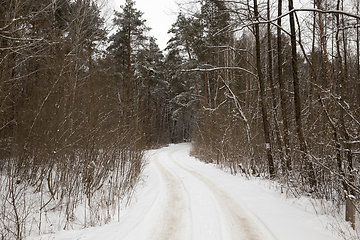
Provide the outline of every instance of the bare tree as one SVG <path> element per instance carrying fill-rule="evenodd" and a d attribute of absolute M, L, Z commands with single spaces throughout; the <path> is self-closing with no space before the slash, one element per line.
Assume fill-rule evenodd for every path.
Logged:
<path fill-rule="evenodd" d="M 259 23 L 255 21 L 255 30 L 256 52 L 256 61 L 257 71 L 260 88 L 261 103 L 262 115 L 265 139 L 265 145 L 268 163 L 270 177 L 273 178 L 275 173 L 274 164 L 271 149 L 270 132 L 270 128 L 268 118 L 266 99 L 265 88 L 265 83 L 262 71 L 261 55 L 260 46 L 260 42 Z M 257 0 L 254 0 L 254 8 L 255 20 L 259 22 L 259 18 L 258 5 Z"/>

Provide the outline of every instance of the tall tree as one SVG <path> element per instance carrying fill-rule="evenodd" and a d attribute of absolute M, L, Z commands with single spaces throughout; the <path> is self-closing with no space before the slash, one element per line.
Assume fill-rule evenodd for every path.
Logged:
<path fill-rule="evenodd" d="M 277 66 L 278 78 L 280 89 L 280 97 L 281 113 L 283 125 L 284 133 L 285 156 L 286 160 L 285 167 L 284 165 L 285 170 L 291 170 L 291 161 L 289 131 L 288 114 L 288 102 L 287 91 L 285 85 L 285 81 L 283 71 L 283 53 L 282 28 L 281 30 L 282 24 L 282 18 L 280 17 L 282 14 L 282 0 L 278 0 L 278 18 L 277 23 L 278 27 L 277 30 Z"/>
<path fill-rule="evenodd" d="M 108 48 L 115 60 L 117 72 L 119 72 L 121 76 L 122 95 L 122 99 L 128 105 L 136 83 L 136 75 L 135 70 L 136 58 L 136 54 L 142 47 L 147 38 L 147 33 L 149 29 L 145 24 L 146 20 L 142 19 L 143 13 L 135 8 L 135 1 L 131 0 L 126 0 L 125 5 L 121 6 L 122 12 L 115 12 L 115 17 L 113 21 L 116 28 L 116 33 L 110 36 L 110 44 Z"/>
<path fill-rule="evenodd" d="M 261 54 L 260 45 L 260 41 L 259 18 L 259 13 L 257 0 L 254 0 L 254 4 L 255 24 L 255 38 L 256 44 L 255 48 L 256 54 L 256 63 L 258 79 L 260 87 L 261 107 L 264 132 L 266 153 L 268 162 L 268 166 L 270 177 L 273 178 L 275 174 L 274 162 L 273 159 L 271 148 L 270 131 L 270 127 L 268 117 L 266 99 L 265 86 L 265 82 L 262 71 Z"/>
<path fill-rule="evenodd" d="M 295 116 L 296 130 L 300 146 L 300 150 L 302 155 L 305 162 L 305 166 L 307 166 L 307 171 L 309 182 L 311 187 L 315 190 L 316 186 L 316 179 L 315 172 L 313 164 L 308 155 L 308 152 L 306 142 L 303 131 L 302 118 L 302 114 L 301 116 L 302 111 L 300 93 L 300 85 L 298 69 L 297 50 L 296 36 L 295 19 L 295 14 L 292 10 L 294 9 L 293 0 L 289 0 L 290 21 L 291 39 L 291 47 L 292 51 L 291 56 L 291 60 L 293 80 L 294 92 Z"/>

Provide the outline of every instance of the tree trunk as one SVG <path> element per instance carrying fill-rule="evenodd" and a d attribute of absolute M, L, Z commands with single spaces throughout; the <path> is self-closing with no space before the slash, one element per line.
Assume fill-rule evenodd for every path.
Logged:
<path fill-rule="evenodd" d="M 296 130 L 299 141 L 300 146 L 300 150 L 306 165 L 307 173 L 310 185 L 314 191 L 316 187 L 316 181 L 313 163 L 309 160 L 308 154 L 307 147 L 303 132 L 301 110 L 300 86 L 298 72 L 297 51 L 296 40 L 295 19 L 294 12 L 290 12 L 294 9 L 293 4 L 293 0 L 289 0 L 290 21 L 291 37 L 291 42 L 292 60 L 291 60 L 293 80 L 294 92 L 295 116 Z"/>
<path fill-rule="evenodd" d="M 347 71 L 347 58 L 346 56 L 347 52 L 346 47 L 347 49 L 344 29 L 343 32 L 343 45 L 344 51 L 343 56 L 341 55 L 340 40 L 339 36 L 340 34 L 340 28 L 344 27 L 341 26 L 339 14 L 336 14 L 336 25 L 337 30 L 336 35 L 336 45 L 338 64 L 338 68 L 340 81 L 339 88 L 340 88 L 339 93 L 343 101 L 346 101 L 346 92 L 345 85 L 347 81 L 348 76 Z M 345 141 L 345 148 L 347 160 L 347 168 L 349 176 L 348 179 L 353 183 L 353 177 L 352 171 L 353 171 L 351 146 L 349 142 L 350 141 L 350 137 L 346 128 L 345 117 L 345 110 L 341 107 L 339 108 L 340 114 L 340 124 L 341 132 Z M 345 220 L 352 222 L 355 220 L 355 212 L 352 205 L 347 196 L 344 196 L 347 198 L 346 207 L 346 213 Z M 345 182 L 344 189 L 348 191 L 348 194 L 353 195 L 354 193 L 351 187 L 349 187 Z M 337 10 L 341 10 L 340 5 L 341 1 L 339 0 L 337 2 Z"/>
<path fill-rule="evenodd" d="M 261 102 L 262 114 L 263 124 L 264 130 L 266 151 L 268 163 L 268 167 L 271 179 L 275 176 L 275 171 L 274 164 L 271 150 L 270 137 L 270 128 L 268 120 L 267 111 L 266 101 L 265 88 L 265 84 L 261 68 L 262 66 L 261 61 L 260 46 L 259 21 L 259 14 L 258 9 L 257 0 L 254 0 L 254 11 L 256 20 L 255 27 L 256 50 L 256 60 L 257 70 L 260 87 Z"/>
<path fill-rule="evenodd" d="M 324 28 L 321 16 L 323 15 L 320 13 L 318 13 L 319 18 L 319 22 L 320 36 L 321 44 L 325 60 L 326 71 L 327 87 L 331 92 L 332 86 L 331 75 L 330 68 L 330 64 L 326 46 L 326 41 L 324 32 Z M 319 0 L 317 1 L 318 9 L 321 10 L 322 10 L 321 5 L 321 0 Z"/>
<path fill-rule="evenodd" d="M 285 156 L 285 162 L 284 171 L 291 170 L 291 160 L 289 140 L 289 128 L 288 117 L 287 104 L 289 101 L 287 95 L 287 91 L 285 85 L 285 81 L 283 75 L 283 63 L 282 44 L 281 27 L 282 23 L 282 19 L 280 17 L 277 22 L 278 26 L 277 31 L 277 49 L 278 75 L 278 79 L 280 87 L 280 99 L 282 118 L 284 133 Z M 278 0 L 278 16 L 282 16 L 282 0 Z"/>
<path fill-rule="evenodd" d="M 276 105 L 277 107 L 276 100 L 276 95 L 275 91 L 276 87 L 274 82 L 273 73 L 273 63 L 272 44 L 271 27 L 270 29 L 271 24 L 269 22 L 267 25 L 268 42 L 267 40 L 268 50 L 268 76 L 271 88 L 272 107 L 274 122 L 275 132 L 274 130 L 275 135 L 274 138 L 277 138 L 273 141 L 277 143 L 277 151 L 279 151 L 280 155 L 280 159 L 283 173 L 287 172 L 286 171 L 286 159 L 284 155 L 283 146 L 283 142 L 278 122 L 277 116 Z M 270 0 L 268 0 L 267 3 L 267 19 L 269 20 L 271 19 Z"/>

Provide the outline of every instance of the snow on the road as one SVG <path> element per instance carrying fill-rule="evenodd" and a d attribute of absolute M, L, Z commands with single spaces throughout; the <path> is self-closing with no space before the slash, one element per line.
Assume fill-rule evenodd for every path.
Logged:
<path fill-rule="evenodd" d="M 29 238 L 30 239 L 82 239 L 157 240 L 236 240 L 240 239 L 267 240 L 275 239 L 280 240 L 312 240 L 333 240 L 338 239 L 326 228 L 329 220 L 324 216 L 316 215 L 310 208 L 306 211 L 302 208 L 283 198 L 255 181 L 246 180 L 238 176 L 233 176 L 218 169 L 212 165 L 205 164 L 189 156 L 191 144 L 179 144 L 148 152 L 149 163 L 144 172 L 144 183 L 140 186 L 130 207 L 123 211 L 120 222 L 113 222 L 104 226 L 80 230 L 58 232 L 51 235 L 45 235 Z"/>

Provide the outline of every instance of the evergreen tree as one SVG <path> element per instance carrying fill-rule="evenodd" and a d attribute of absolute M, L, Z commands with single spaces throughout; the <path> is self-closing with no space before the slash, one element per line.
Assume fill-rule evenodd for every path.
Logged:
<path fill-rule="evenodd" d="M 116 71 L 121 78 L 119 79 L 120 83 L 122 99 L 127 105 L 130 102 L 131 96 L 134 96 L 134 89 L 137 84 L 137 73 L 136 68 L 137 54 L 143 47 L 147 39 L 147 34 L 150 29 L 145 24 L 146 20 L 142 19 L 143 13 L 135 8 L 135 2 L 132 0 L 126 0 L 125 5 L 121 6 L 122 11 L 120 12 L 115 11 L 115 18 L 112 20 L 116 28 L 116 33 L 110 36 L 110 46 L 107 48 L 114 58 Z"/>
<path fill-rule="evenodd" d="M 199 14 L 197 14 L 193 17 L 188 17 L 181 13 L 180 13 L 177 18 L 176 22 L 172 26 L 168 33 L 172 34 L 172 36 L 168 43 L 166 50 L 172 51 L 176 50 L 182 57 L 186 57 L 190 61 L 195 60 L 199 60 L 199 58 L 203 58 L 202 55 L 204 51 L 204 38 L 203 40 L 204 27 L 201 21 Z"/>

